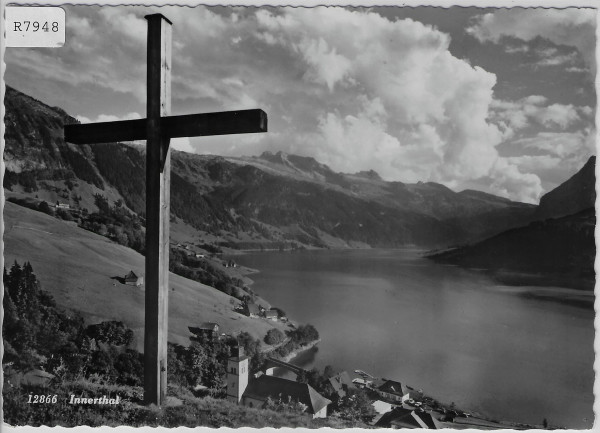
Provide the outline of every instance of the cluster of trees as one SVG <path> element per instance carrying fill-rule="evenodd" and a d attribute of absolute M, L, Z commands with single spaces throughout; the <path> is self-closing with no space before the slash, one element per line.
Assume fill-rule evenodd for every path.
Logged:
<path fill-rule="evenodd" d="M 92 377 L 112 383 L 135 385 L 141 384 L 142 358 L 138 352 L 129 348 L 132 344 L 133 333 L 120 322 L 106 322 L 86 327 L 81 317 L 74 313 L 63 311 L 58 308 L 52 296 L 41 288 L 31 264 L 27 262 L 22 266 L 15 262 L 8 272 L 5 267 L 3 272 L 4 288 L 4 319 L 3 323 L 4 353 L 3 363 L 10 363 L 18 370 L 27 370 L 33 368 L 41 368 L 55 375 L 57 380 L 72 380 Z"/>
<path fill-rule="evenodd" d="M 96 206 L 98 207 L 98 212 L 82 216 L 81 227 L 85 229 L 110 238 L 120 244 L 131 248 L 143 254 L 145 250 L 145 232 L 143 226 L 143 222 L 136 214 L 129 211 L 123 204 L 122 200 L 117 200 L 111 207 L 106 197 L 100 194 L 95 194 L 94 198 Z"/>
<path fill-rule="evenodd" d="M 279 330 L 275 328 L 273 328 L 268 331 L 264 338 L 265 343 L 272 345 L 278 344 L 284 341 L 285 337 L 283 333 Z"/>
<path fill-rule="evenodd" d="M 8 271 L 4 267 L 4 319 L 2 327 L 4 342 L 4 365 L 10 365 L 19 372 L 38 367 L 54 375 L 57 384 L 82 379 L 108 384 L 141 386 L 143 382 L 143 355 L 132 348 L 135 344 L 133 331 L 117 320 L 85 326 L 82 318 L 78 314 L 59 309 L 52 296 L 42 289 L 30 263 L 21 265 L 15 262 Z M 232 355 L 234 347 L 240 346 L 250 358 L 250 371 L 255 372 L 261 368 L 265 361 L 265 356 L 261 351 L 261 342 L 245 331 L 235 337 L 217 338 L 201 333 L 190 337 L 190 345 L 186 346 L 168 343 L 168 382 L 194 391 L 198 385 L 206 386 L 214 397 L 225 397 L 227 359 Z M 357 391 L 339 400 L 328 380 L 334 373 L 330 366 L 322 373 L 315 369 L 300 375 L 299 381 L 308 383 L 334 402 L 334 408 L 340 416 L 346 419 L 366 419 L 368 412 L 368 398 Z M 318 333 L 312 325 L 304 325 L 288 332 L 288 336 L 297 346 L 318 337 Z M 296 402 L 270 399 L 266 407 L 279 411 L 301 413 L 303 408 Z M 281 339 L 284 335 L 275 329 L 267 333 L 270 338 Z"/>
<path fill-rule="evenodd" d="M 348 387 L 343 397 L 339 396 L 330 383 L 329 379 L 337 374 L 332 367 L 327 365 L 322 372 L 316 368 L 306 371 L 301 372 L 297 379 L 300 382 L 307 383 L 327 398 L 333 402 L 328 409 L 331 414 L 343 419 L 355 422 L 361 421 L 365 422 L 369 422 L 375 414 L 371 401 L 378 397 L 374 395 L 369 395 L 369 391 L 363 389 Z"/>
<path fill-rule="evenodd" d="M 171 248 L 169 258 L 169 270 L 181 276 L 215 288 L 220 291 L 242 300 L 247 294 L 244 289 L 244 282 L 240 279 L 230 277 L 218 267 L 206 260 L 197 258 L 193 256 L 188 256 L 186 252 L 180 249 Z"/>
<path fill-rule="evenodd" d="M 15 262 L 9 270 L 4 269 L 4 319 L 2 327 L 4 342 L 4 354 L 3 363 L 11 363 L 16 370 L 25 371 L 34 368 L 41 368 L 54 375 L 58 381 L 70 381 L 83 378 L 114 384 L 141 386 L 143 381 L 143 355 L 132 348 L 135 344 L 133 331 L 118 321 L 108 321 L 86 326 L 78 314 L 59 309 L 51 295 L 42 289 L 30 263 L 22 265 Z M 203 334 L 195 335 L 190 338 L 190 345 L 186 347 L 168 343 L 168 382 L 191 389 L 200 384 L 212 389 L 216 396 L 224 396 L 227 357 L 231 356 L 233 347 L 239 344 L 250 358 L 255 371 L 264 363 L 264 356 L 260 351 L 260 341 L 243 331 L 237 338 L 230 337 L 225 339 L 210 338 Z"/>
<path fill-rule="evenodd" d="M 307 344 L 319 339 L 319 333 L 313 325 L 308 324 L 306 325 L 301 325 L 295 329 L 287 330 L 286 334 L 289 339 L 286 343 L 274 350 L 274 355 L 283 358 Z"/>
<path fill-rule="evenodd" d="M 205 334 L 196 334 L 190 337 L 190 345 L 186 347 L 181 345 L 168 343 L 168 383 L 176 384 L 193 390 L 198 385 L 206 386 L 214 397 L 225 397 L 227 359 L 232 355 L 234 347 L 242 347 L 245 353 L 250 359 L 250 370 L 255 373 L 265 361 L 265 356 L 260 350 L 260 341 L 253 338 L 248 332 L 242 332 L 236 337 L 214 338 Z"/>

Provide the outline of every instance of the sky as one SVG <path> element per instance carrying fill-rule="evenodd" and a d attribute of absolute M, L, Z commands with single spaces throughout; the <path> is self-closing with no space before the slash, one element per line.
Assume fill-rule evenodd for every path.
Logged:
<path fill-rule="evenodd" d="M 374 169 L 384 180 L 408 182 L 429 181 L 442 183 L 456 191 L 476 189 L 523 202 L 538 203 L 540 196 L 572 176 L 595 151 L 595 49 L 596 11 L 592 9 L 506 9 L 410 7 L 348 8 L 163 7 L 159 8 L 125 7 L 67 6 L 67 39 L 64 48 L 6 48 L 6 83 L 52 106 L 59 106 L 83 122 L 139 118 L 145 116 L 146 14 L 160 12 L 173 22 L 172 115 L 255 108 L 268 112 L 269 133 L 171 140 L 175 150 L 231 156 L 250 156 L 279 151 L 313 157 L 339 172 L 351 173 Z"/>

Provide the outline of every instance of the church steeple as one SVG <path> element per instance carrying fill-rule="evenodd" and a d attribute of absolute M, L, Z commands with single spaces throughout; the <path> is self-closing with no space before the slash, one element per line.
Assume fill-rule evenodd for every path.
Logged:
<path fill-rule="evenodd" d="M 246 355 L 245 357 L 243 348 L 239 344 L 232 349 L 232 354 L 227 363 L 227 399 L 232 402 L 239 403 L 248 384 L 249 368 L 249 359 Z"/>

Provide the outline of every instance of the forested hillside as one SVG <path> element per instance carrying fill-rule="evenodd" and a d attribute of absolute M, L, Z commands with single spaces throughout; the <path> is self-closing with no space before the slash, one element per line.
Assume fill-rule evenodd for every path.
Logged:
<path fill-rule="evenodd" d="M 427 246 L 445 246 L 482 238 L 529 221 L 534 207 L 487 195 L 466 192 L 458 193 L 436 183 L 407 184 L 383 181 L 375 172 L 350 174 L 337 173 L 311 158 L 279 153 L 250 158 L 228 158 L 195 155 L 174 151 L 172 157 L 171 215 L 210 237 L 214 242 L 236 248 L 354 247 L 360 246 L 399 247 L 408 245 Z M 4 183 L 8 196 L 25 197 L 51 203 L 64 203 L 81 212 L 96 213 L 99 196 L 111 206 L 119 201 L 143 220 L 145 197 L 144 146 L 113 143 L 75 146 L 64 142 L 62 125 L 77 121 L 58 108 L 50 107 L 8 86 L 6 96 L 6 173 Z"/>

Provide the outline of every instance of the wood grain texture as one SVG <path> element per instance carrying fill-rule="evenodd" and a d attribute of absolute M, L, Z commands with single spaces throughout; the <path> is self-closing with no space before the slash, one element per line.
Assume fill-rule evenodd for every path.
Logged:
<path fill-rule="evenodd" d="M 161 15 L 148 15 L 147 77 L 147 106 L 146 133 L 147 141 L 146 164 L 146 243 L 145 266 L 146 274 L 145 297 L 144 377 L 144 399 L 146 404 L 162 405 L 166 399 L 167 377 L 168 283 L 170 159 L 169 146 L 165 144 L 161 127 L 161 117 L 170 114 L 171 24 Z"/>
<path fill-rule="evenodd" d="M 205 113 L 164 117 L 161 122 L 161 132 L 164 137 L 172 138 L 202 136 L 224 135 L 267 132 L 267 114 L 260 109 L 245 110 Z M 65 141 L 75 144 L 103 143 L 142 140 L 147 140 L 146 118 L 133 120 L 65 125 Z"/>

